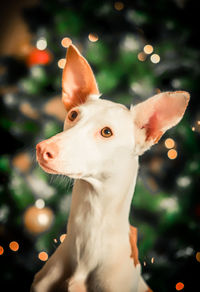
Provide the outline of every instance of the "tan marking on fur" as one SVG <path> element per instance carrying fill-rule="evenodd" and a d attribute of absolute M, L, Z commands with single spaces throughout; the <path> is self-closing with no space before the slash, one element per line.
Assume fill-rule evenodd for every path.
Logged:
<path fill-rule="evenodd" d="M 129 239 L 130 239 L 131 248 L 132 252 L 130 257 L 132 257 L 134 261 L 134 262 L 135 267 L 138 263 L 139 264 L 138 254 L 137 241 L 137 228 L 136 228 L 132 226 L 130 226 L 130 235 Z"/>

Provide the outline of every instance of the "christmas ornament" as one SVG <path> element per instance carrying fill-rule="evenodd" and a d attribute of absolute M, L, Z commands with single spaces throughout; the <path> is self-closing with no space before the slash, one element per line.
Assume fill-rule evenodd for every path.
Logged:
<path fill-rule="evenodd" d="M 54 217 L 53 212 L 49 207 L 45 207 L 40 209 L 35 206 L 29 206 L 31 207 L 27 208 L 24 214 L 23 221 L 24 221 L 24 225 L 27 231 L 31 233 L 36 235 L 41 233 L 47 231 L 48 229 L 51 225 Z"/>
<path fill-rule="evenodd" d="M 26 60 L 27 65 L 30 67 L 36 65 L 46 65 L 50 63 L 52 59 L 52 57 L 51 53 L 47 50 L 40 50 L 36 48 L 34 48 L 29 55 Z"/>

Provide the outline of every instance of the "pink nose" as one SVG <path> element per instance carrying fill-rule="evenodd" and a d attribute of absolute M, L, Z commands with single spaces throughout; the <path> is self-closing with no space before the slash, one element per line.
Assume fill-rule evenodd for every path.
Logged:
<path fill-rule="evenodd" d="M 38 159 L 41 161 L 46 162 L 46 163 L 52 161 L 57 156 L 58 152 L 58 147 L 55 143 L 51 142 L 52 143 L 48 143 L 45 141 L 41 141 L 43 142 L 38 143 L 36 147 Z"/>

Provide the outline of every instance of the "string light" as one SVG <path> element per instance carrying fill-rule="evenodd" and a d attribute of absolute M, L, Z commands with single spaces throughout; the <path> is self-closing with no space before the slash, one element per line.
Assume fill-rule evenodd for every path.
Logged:
<path fill-rule="evenodd" d="M 60 237 L 60 242 L 62 243 L 64 240 L 66 236 L 66 234 L 62 234 Z"/>
<path fill-rule="evenodd" d="M 64 69 L 66 63 L 66 59 L 64 58 L 60 59 L 58 62 L 58 66 L 60 69 Z"/>
<path fill-rule="evenodd" d="M 143 49 L 146 54 L 151 54 L 153 51 L 153 46 L 148 44 L 149 45 L 145 45 Z"/>
<path fill-rule="evenodd" d="M 200 125 L 200 120 L 199 121 L 198 119 L 197 124 Z"/>
<path fill-rule="evenodd" d="M 42 261 L 47 261 L 48 259 L 48 254 L 44 251 L 43 251 L 38 254 L 38 258 Z"/>
<path fill-rule="evenodd" d="M 143 61 L 142 62 L 146 60 L 146 54 L 143 52 L 139 52 L 141 53 L 138 53 L 137 57 L 139 61 Z"/>
<path fill-rule="evenodd" d="M 99 40 L 97 39 L 99 39 L 97 34 L 93 33 L 91 33 L 88 35 L 88 39 L 92 42 L 95 42 Z"/>
<path fill-rule="evenodd" d="M 146 261 L 145 262 L 144 260 L 143 265 L 146 266 Z"/>
<path fill-rule="evenodd" d="M 0 255 L 3 255 L 4 251 L 4 249 L 1 245 L 0 247 Z"/>
<path fill-rule="evenodd" d="M 47 46 L 47 42 L 45 38 L 44 37 L 40 38 L 38 41 L 37 39 L 36 45 L 37 49 L 41 50 L 45 50 Z"/>
<path fill-rule="evenodd" d="M 175 141 L 171 138 L 167 138 L 165 141 L 165 147 L 168 149 L 170 149 L 174 147 L 175 145 Z"/>
<path fill-rule="evenodd" d="M 193 125 L 192 130 L 193 131 L 195 131 L 195 127 Z"/>
<path fill-rule="evenodd" d="M 61 44 L 64 48 L 68 48 L 72 43 L 72 40 L 70 38 L 66 37 L 62 39 Z"/>
<path fill-rule="evenodd" d="M 114 8 L 119 11 L 123 10 L 124 6 L 124 3 L 122 2 L 118 1 L 114 3 Z"/>
<path fill-rule="evenodd" d="M 184 284 L 182 282 L 178 282 L 176 285 L 176 290 L 179 291 L 183 289 L 184 288 Z"/>
<path fill-rule="evenodd" d="M 15 241 L 11 241 L 13 242 L 10 242 L 9 246 L 11 250 L 15 252 L 19 250 L 19 244 Z"/>
<path fill-rule="evenodd" d="M 167 153 L 168 158 L 172 160 L 177 158 L 178 153 L 177 152 L 175 149 L 170 149 Z"/>
<path fill-rule="evenodd" d="M 160 62 L 160 56 L 158 54 L 155 54 L 151 55 L 150 59 L 152 63 L 156 64 Z"/>

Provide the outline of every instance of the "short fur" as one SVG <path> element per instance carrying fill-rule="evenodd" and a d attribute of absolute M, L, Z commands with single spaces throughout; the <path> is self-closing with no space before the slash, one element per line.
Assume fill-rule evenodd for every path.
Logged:
<path fill-rule="evenodd" d="M 129 226 L 129 213 L 138 170 L 138 156 L 148 149 L 159 140 L 166 130 L 174 126 L 181 120 L 189 100 L 189 93 L 181 91 L 161 93 L 135 106 L 131 106 L 130 110 L 123 105 L 99 98 L 100 96 L 94 75 L 88 63 L 78 51 L 72 44 L 67 51 L 67 61 L 63 73 L 63 102 L 68 113 L 64 125 L 64 131 L 49 139 L 37 144 L 37 159 L 40 165 L 46 172 L 65 175 L 75 179 L 72 195 L 72 201 L 67 230 L 67 235 L 65 239 L 41 270 L 36 275 L 32 287 L 33 292 L 56 292 L 60 291 L 79 292 L 141 292 L 150 291 L 147 285 L 141 277 L 141 267 L 138 259 L 137 238 L 137 230 Z M 104 127 L 110 127 L 112 136 L 106 137 L 101 134 Z M 74 111 L 78 115 L 74 120 L 70 118 L 70 111 Z"/>

